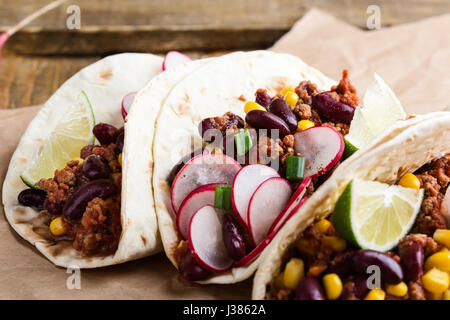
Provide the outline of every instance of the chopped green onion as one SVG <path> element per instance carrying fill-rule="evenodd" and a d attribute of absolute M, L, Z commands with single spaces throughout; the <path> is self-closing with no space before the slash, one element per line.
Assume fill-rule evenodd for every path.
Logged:
<path fill-rule="evenodd" d="M 244 130 L 235 135 L 234 138 L 238 157 L 244 155 L 251 149 L 252 145 L 252 141 L 249 130 L 248 129 L 244 129 Z"/>
<path fill-rule="evenodd" d="M 305 159 L 301 157 L 295 156 L 288 156 L 286 159 L 286 178 L 289 180 L 302 180 L 304 176 Z"/>
<path fill-rule="evenodd" d="M 220 209 L 227 210 L 231 210 L 232 206 L 231 195 L 231 185 L 220 185 L 215 187 L 215 192 L 214 207 Z"/>

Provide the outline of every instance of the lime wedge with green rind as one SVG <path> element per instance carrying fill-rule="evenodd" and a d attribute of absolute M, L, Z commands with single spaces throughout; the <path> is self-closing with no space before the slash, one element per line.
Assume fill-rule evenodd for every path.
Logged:
<path fill-rule="evenodd" d="M 332 217 L 332 222 L 337 232 L 345 239 L 358 247 L 365 249 L 370 249 L 384 252 L 390 250 L 396 246 L 399 240 L 407 234 L 412 226 L 420 209 L 423 198 L 423 189 L 416 189 L 406 188 L 396 185 L 390 185 L 372 181 L 366 181 L 358 179 L 353 179 L 346 187 L 337 202 Z"/>
<path fill-rule="evenodd" d="M 69 160 L 79 157 L 81 148 L 89 144 L 93 144 L 95 140 L 92 130 L 95 125 L 95 118 L 91 104 L 85 92 L 83 90 L 77 99 L 69 109 L 56 124 L 49 136 L 44 142 L 40 151 L 34 158 L 21 176 L 22 181 L 28 186 L 34 188 L 39 188 L 34 185 L 41 179 L 53 177 L 55 170 L 64 168 Z"/>
<path fill-rule="evenodd" d="M 350 127 L 349 134 L 345 136 L 346 140 L 358 150 L 371 142 L 379 133 L 398 120 L 406 118 L 406 113 L 401 103 L 392 90 L 387 84 L 379 75 L 375 73 L 373 82 L 364 94 L 363 101 L 363 107 L 357 107 L 354 114 Z"/>

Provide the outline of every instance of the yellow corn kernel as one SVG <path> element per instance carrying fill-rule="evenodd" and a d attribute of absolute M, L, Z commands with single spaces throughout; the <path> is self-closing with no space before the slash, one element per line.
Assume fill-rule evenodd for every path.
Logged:
<path fill-rule="evenodd" d="M 257 103 L 253 101 L 249 101 L 245 104 L 244 108 L 244 112 L 247 113 L 254 110 L 259 110 L 266 111 L 266 109 L 264 107 Z"/>
<path fill-rule="evenodd" d="M 385 296 L 387 295 L 385 293 L 382 289 L 378 289 L 374 288 L 376 289 L 371 289 L 364 299 L 365 300 L 385 300 Z"/>
<path fill-rule="evenodd" d="M 442 293 L 446 291 L 448 289 L 449 285 L 449 275 L 445 272 L 439 270 L 435 268 L 433 268 L 427 272 L 422 276 L 422 280 L 424 288 L 428 291 L 432 293 Z"/>
<path fill-rule="evenodd" d="M 299 99 L 299 97 L 295 92 L 291 91 L 289 91 L 285 96 L 285 101 L 292 107 L 296 106 L 297 103 Z"/>
<path fill-rule="evenodd" d="M 298 123 L 298 129 L 302 131 L 303 130 L 305 130 L 315 126 L 313 122 L 308 120 L 300 120 Z"/>
<path fill-rule="evenodd" d="M 55 236 L 60 236 L 64 234 L 65 233 L 65 229 L 61 217 L 57 217 L 51 221 L 49 228 L 50 228 L 50 232 Z"/>
<path fill-rule="evenodd" d="M 386 289 L 387 293 L 393 296 L 397 297 L 401 297 L 405 296 L 408 292 L 408 286 L 404 283 L 406 282 L 401 282 L 395 285 L 387 285 Z"/>
<path fill-rule="evenodd" d="M 444 293 L 442 297 L 442 300 L 450 300 L 450 289 L 447 289 Z"/>
<path fill-rule="evenodd" d="M 329 220 L 325 219 L 322 219 L 315 223 L 316 228 L 322 233 L 326 233 L 330 227 L 331 226 L 331 222 Z"/>
<path fill-rule="evenodd" d="M 121 166 L 122 166 L 122 153 L 120 153 L 118 157 L 118 161 Z"/>
<path fill-rule="evenodd" d="M 420 189 L 421 183 L 420 185 L 420 181 L 414 174 L 410 173 L 407 173 L 400 179 L 399 184 L 399 185 L 406 188 L 419 189 Z"/>
<path fill-rule="evenodd" d="M 440 251 L 428 257 L 425 263 L 425 271 L 432 270 L 430 269 L 436 268 L 442 271 L 446 272 L 450 272 L 450 252 L 442 251 Z"/>
<path fill-rule="evenodd" d="M 292 86 L 288 86 L 284 88 L 280 91 L 280 92 L 282 96 L 284 96 L 289 92 L 295 92 L 295 88 Z"/>
<path fill-rule="evenodd" d="M 433 238 L 435 241 L 444 245 L 448 248 L 450 248 L 450 230 L 444 229 L 437 229 L 434 233 Z"/>
<path fill-rule="evenodd" d="M 343 287 L 342 282 L 340 278 L 337 274 L 333 273 L 324 276 L 322 280 L 323 281 L 323 285 L 325 289 L 327 297 L 330 300 L 335 300 L 339 298 L 343 290 Z"/>
<path fill-rule="evenodd" d="M 79 164 L 83 164 L 84 161 L 85 160 L 79 157 L 75 157 L 70 160 L 74 161 L 78 161 Z"/>
<path fill-rule="evenodd" d="M 296 289 L 296 288 L 298 284 L 304 277 L 304 264 L 303 260 L 296 258 L 291 258 L 289 262 L 286 265 L 284 272 L 284 286 L 287 288 L 292 289 Z"/>
<path fill-rule="evenodd" d="M 333 251 L 340 252 L 344 251 L 346 248 L 346 241 L 343 239 L 339 237 L 333 236 L 324 236 L 322 240 L 324 244 L 330 247 Z"/>
<path fill-rule="evenodd" d="M 283 272 L 281 273 L 275 278 L 274 282 L 274 286 L 276 289 L 280 289 L 284 287 L 284 274 Z"/>
<path fill-rule="evenodd" d="M 303 253 L 310 255 L 312 255 L 314 254 L 314 250 L 313 249 L 310 245 L 308 240 L 304 238 L 302 238 L 298 240 L 297 245 L 298 250 Z"/>
<path fill-rule="evenodd" d="M 450 252 L 450 250 L 448 248 L 444 247 L 438 252 Z"/>

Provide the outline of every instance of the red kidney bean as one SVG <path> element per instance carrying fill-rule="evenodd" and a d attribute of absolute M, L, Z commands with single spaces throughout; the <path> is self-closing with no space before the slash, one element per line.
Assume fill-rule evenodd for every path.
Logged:
<path fill-rule="evenodd" d="M 354 282 L 354 292 L 355 296 L 361 299 L 364 298 L 369 290 L 369 289 L 367 286 L 367 276 L 359 275 L 355 275 L 353 280 Z"/>
<path fill-rule="evenodd" d="M 329 120 L 349 124 L 353 118 L 354 110 L 356 110 L 352 107 L 339 101 L 333 99 L 328 92 L 323 92 L 316 95 L 312 98 L 312 106 L 320 115 Z"/>
<path fill-rule="evenodd" d="M 287 103 L 282 99 L 278 98 L 278 99 L 273 100 L 269 106 L 268 107 L 268 111 L 274 114 L 279 117 L 287 124 L 289 128 L 291 133 L 295 132 L 297 130 L 298 124 L 297 119 L 295 115 Z"/>
<path fill-rule="evenodd" d="M 319 282 L 315 277 L 308 276 L 304 278 L 304 279 L 300 281 L 297 287 L 295 297 L 296 300 L 325 300 L 325 296 L 322 288 Z"/>
<path fill-rule="evenodd" d="M 272 100 L 270 96 L 268 95 L 266 90 L 262 89 L 258 89 L 255 95 L 256 96 L 255 101 L 257 103 L 266 108 L 268 107 Z"/>
<path fill-rule="evenodd" d="M 174 179 L 178 173 L 187 162 L 194 157 L 203 153 L 208 153 L 208 150 L 207 150 L 202 147 L 195 150 L 193 152 L 182 157 L 177 164 L 174 165 L 168 176 L 167 180 L 170 186 L 171 185 L 172 185 Z"/>
<path fill-rule="evenodd" d="M 350 251 L 340 255 L 340 256 L 335 258 L 331 263 L 327 270 L 326 269 L 326 273 L 336 273 L 342 279 L 346 278 L 354 272 L 353 263 L 353 257 L 354 251 Z"/>
<path fill-rule="evenodd" d="M 284 120 L 272 113 L 260 110 L 253 110 L 248 112 L 245 120 L 249 124 L 254 128 L 258 129 L 277 130 L 280 137 L 282 138 L 290 133 L 289 127 Z"/>
<path fill-rule="evenodd" d="M 117 155 L 121 153 L 122 153 L 123 149 L 124 141 L 124 132 L 122 131 L 117 137 L 116 142 L 115 140 L 116 145 L 115 150 L 114 150 L 116 154 Z"/>
<path fill-rule="evenodd" d="M 100 143 L 101 145 L 105 146 L 110 144 L 116 141 L 116 139 L 119 133 L 119 130 L 115 127 L 111 125 L 104 123 L 99 123 L 93 127 L 93 133 L 94 135 Z"/>
<path fill-rule="evenodd" d="M 400 258 L 402 268 L 403 266 L 404 276 L 406 281 L 418 281 L 422 274 L 424 259 L 424 252 L 423 248 L 419 243 L 411 241 L 406 241 L 405 243 L 400 245 L 398 251 Z"/>
<path fill-rule="evenodd" d="M 36 189 L 29 188 L 24 190 L 19 193 L 18 197 L 18 201 L 21 205 L 25 206 L 30 207 L 38 211 L 39 211 L 43 210 L 44 202 L 47 197 L 47 193 L 44 191 Z"/>
<path fill-rule="evenodd" d="M 179 271 L 182 277 L 183 278 L 189 281 L 197 281 L 205 279 L 209 277 L 211 273 L 207 270 L 203 269 L 197 262 L 193 256 L 190 250 L 187 250 L 185 254 L 182 257 L 179 266 Z"/>
<path fill-rule="evenodd" d="M 399 263 L 391 257 L 384 253 L 372 250 L 359 250 L 353 255 L 353 260 L 355 271 L 363 275 L 367 275 L 367 268 L 372 265 L 375 265 L 379 267 L 381 272 L 381 279 L 386 282 L 390 284 L 397 284 L 403 280 L 403 272 L 401 267 Z"/>
<path fill-rule="evenodd" d="M 63 215 L 69 220 L 75 221 L 81 218 L 86 207 L 89 201 L 97 197 L 105 199 L 113 195 L 117 191 L 115 186 L 113 182 L 107 179 L 99 179 L 90 182 L 86 184 L 81 187 L 69 197 L 65 204 L 63 208 Z"/>
<path fill-rule="evenodd" d="M 246 245 L 242 234 L 237 223 L 230 213 L 226 213 L 223 217 L 222 222 L 222 231 L 224 243 L 228 253 L 229 257 L 236 261 L 242 259 L 246 254 Z"/>
<path fill-rule="evenodd" d="M 99 155 L 92 154 L 83 162 L 82 171 L 84 175 L 88 178 L 92 180 L 96 179 L 107 178 L 111 171 L 107 163 L 105 158 Z"/>
<path fill-rule="evenodd" d="M 50 202 L 48 198 L 44 201 L 44 209 L 48 211 L 52 216 L 56 216 L 60 215 L 62 211 L 63 205 L 62 203 L 56 203 Z"/>

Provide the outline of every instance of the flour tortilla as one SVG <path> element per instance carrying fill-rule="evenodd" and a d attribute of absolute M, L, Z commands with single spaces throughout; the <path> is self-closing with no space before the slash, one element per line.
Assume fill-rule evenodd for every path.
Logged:
<path fill-rule="evenodd" d="M 328 216 L 332 211 L 337 200 L 347 184 L 354 178 L 390 183 L 397 181 L 403 174 L 414 171 L 430 161 L 450 152 L 450 112 L 437 112 L 419 116 L 402 122 L 404 130 L 391 137 L 386 141 L 367 150 L 358 158 L 337 170 L 333 174 L 306 202 L 295 215 L 286 224 L 269 245 L 257 271 L 255 275 L 252 295 L 252 299 L 265 299 L 267 292 L 267 287 L 281 270 L 282 257 L 295 242 L 307 226 L 315 220 Z M 393 127 L 383 134 L 387 136 Z"/>
<path fill-rule="evenodd" d="M 317 84 L 319 88 L 329 90 L 336 82 L 328 78 L 318 71 L 294 56 L 266 51 L 256 51 L 247 53 L 241 52 L 233 53 L 219 58 L 195 71 L 174 87 L 164 103 L 157 121 L 153 149 L 154 160 L 153 177 L 153 189 L 159 228 L 165 251 L 168 257 L 175 267 L 178 267 L 174 254 L 177 246 L 182 239 L 176 228 L 175 217 L 170 200 L 170 187 L 167 181 L 169 173 L 173 167 L 184 155 L 188 154 L 193 150 L 192 145 L 201 145 L 201 138 L 198 132 L 198 124 L 203 118 L 220 115 L 230 111 L 243 117 L 245 100 L 254 100 L 254 95 L 257 89 L 266 88 L 273 94 L 277 93 L 286 86 L 297 86 L 300 81 L 309 80 Z M 218 274 L 201 283 L 233 283 L 241 281 L 251 276 L 258 264 L 259 258 L 247 266 L 233 269 L 227 272 Z"/>
<path fill-rule="evenodd" d="M 92 105 L 95 116 L 96 122 L 104 122 L 118 126 L 122 126 L 121 105 L 122 98 L 128 93 L 140 89 L 155 76 L 161 72 L 163 58 L 148 54 L 128 53 L 110 56 L 84 68 L 64 83 L 46 103 L 29 125 L 20 142 L 11 160 L 3 187 L 3 202 L 7 220 L 18 234 L 32 244 L 46 257 L 55 264 L 62 267 L 75 266 L 82 268 L 92 268 L 106 266 L 120 263 L 155 253 L 161 251 L 161 243 L 157 229 L 154 211 L 148 211 L 144 214 L 133 210 L 133 206 L 123 205 L 128 193 L 134 191 L 129 188 L 131 176 L 123 175 L 121 216 L 122 232 L 118 248 L 115 254 L 107 256 L 82 257 L 72 246 L 72 242 L 66 241 L 55 242 L 49 231 L 48 224 L 48 218 L 33 209 L 19 205 L 17 198 L 20 191 L 26 188 L 19 176 L 36 155 L 43 142 L 48 136 L 54 126 L 68 110 L 84 89 Z M 122 155 L 127 166 L 133 162 L 133 155 L 128 155 L 126 145 Z M 130 143 L 127 138 L 125 144 Z"/>

